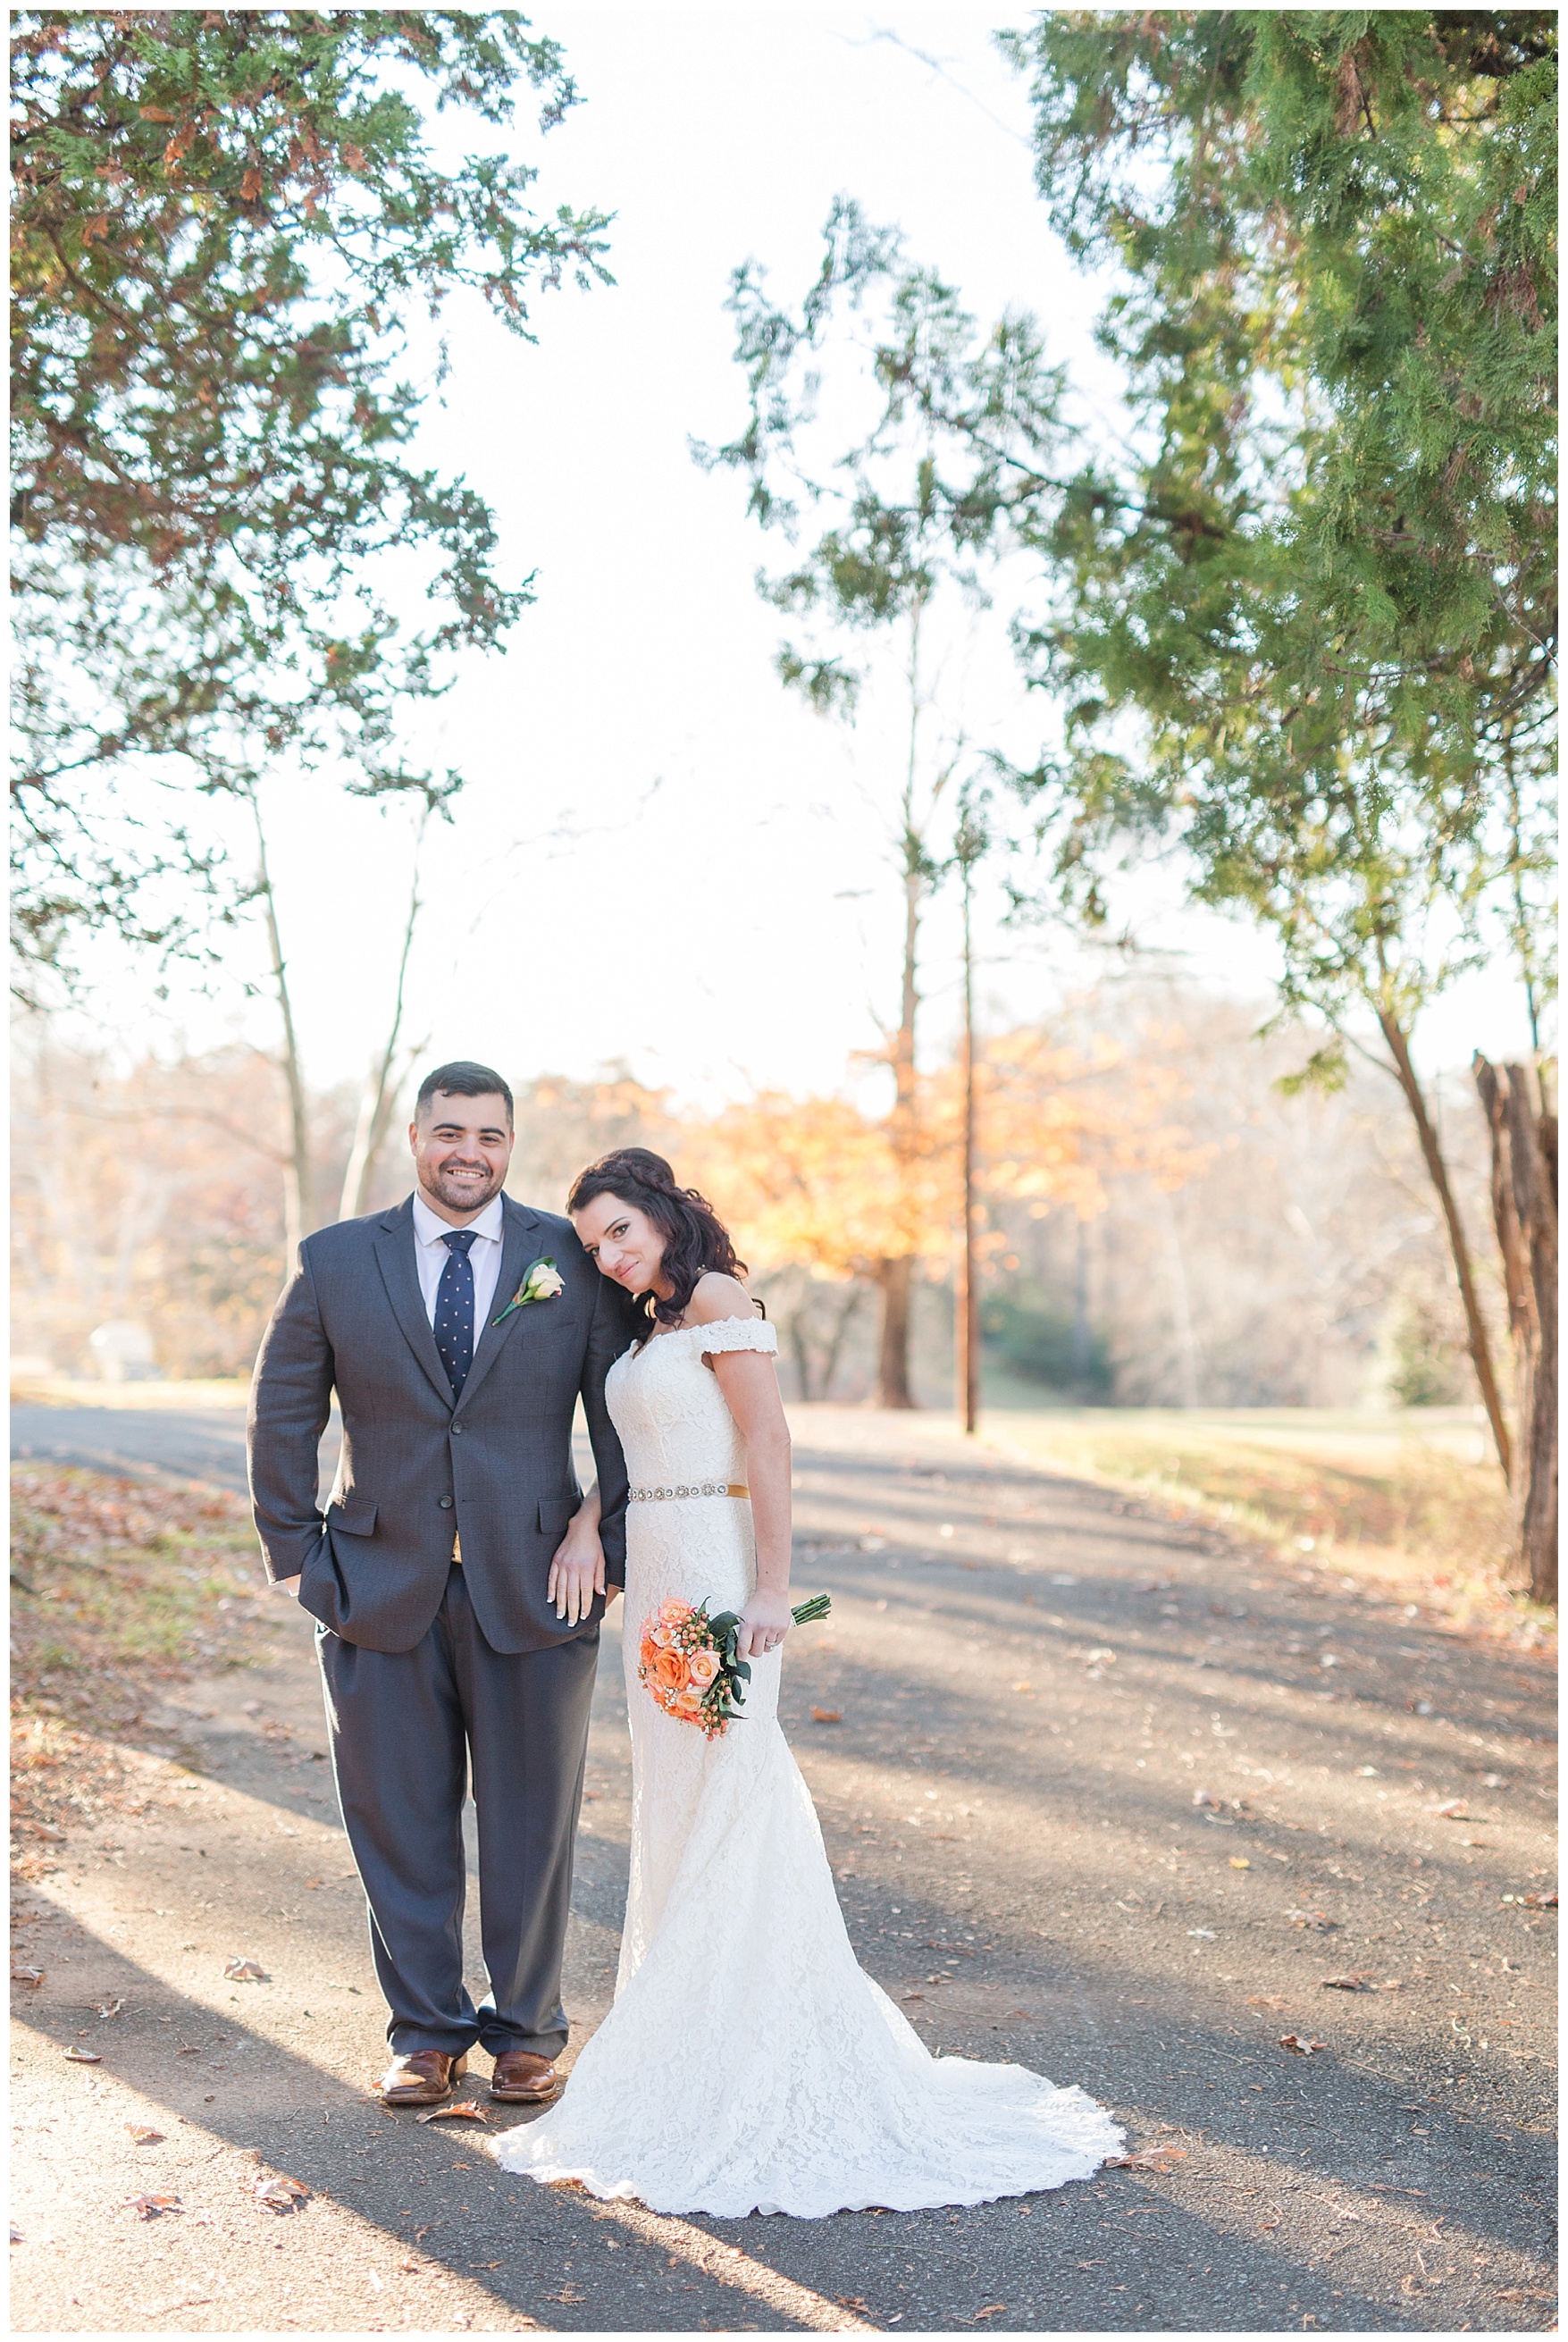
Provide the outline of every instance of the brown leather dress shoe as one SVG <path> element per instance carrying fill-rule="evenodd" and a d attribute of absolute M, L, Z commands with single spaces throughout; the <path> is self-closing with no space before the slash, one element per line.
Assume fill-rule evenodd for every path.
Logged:
<path fill-rule="evenodd" d="M 454 2058 L 436 2049 L 396 2055 L 378 2086 L 384 2103 L 390 2105 L 428 2104 L 440 2102 L 451 2094 L 454 2083 L 466 2072 L 466 2055 Z"/>
<path fill-rule="evenodd" d="M 495 2058 L 491 2082 L 491 2096 L 500 2101 L 542 2105 L 557 2095 L 562 2086 L 552 2061 L 534 2053 L 516 2049 L 504 2052 Z"/>

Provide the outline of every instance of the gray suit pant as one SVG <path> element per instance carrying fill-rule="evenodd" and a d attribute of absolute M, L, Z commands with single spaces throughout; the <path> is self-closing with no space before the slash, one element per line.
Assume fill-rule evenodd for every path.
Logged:
<path fill-rule="evenodd" d="M 388 1654 L 351 1644 L 320 1624 L 315 1630 L 337 1790 L 349 1843 L 368 1899 L 373 1957 L 391 2013 L 386 2035 L 396 2053 L 437 2049 L 456 2057 L 478 2041 L 493 2055 L 518 2047 L 554 2057 L 568 2039 L 561 1977 L 599 1637 L 597 1626 L 557 1646 L 513 1655 L 495 1652 L 474 1619 L 462 1568 L 454 1566 L 437 1618 L 413 1650 Z M 464 1983 L 463 1941 L 466 1869 L 461 1820 L 471 1765 L 477 1818 L 481 1941 L 491 1989 L 476 2008 Z"/>

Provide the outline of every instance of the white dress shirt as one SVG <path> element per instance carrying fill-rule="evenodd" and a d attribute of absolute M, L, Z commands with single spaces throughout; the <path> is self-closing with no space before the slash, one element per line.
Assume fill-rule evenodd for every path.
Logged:
<path fill-rule="evenodd" d="M 478 1239 L 468 1248 L 474 1286 L 474 1349 L 490 1317 L 499 1276 L 503 1246 L 504 1226 L 502 1197 L 497 1194 L 476 1217 L 466 1224 L 466 1231 Z M 438 1290 L 444 1267 L 454 1255 L 442 1239 L 453 1231 L 451 1224 L 437 1216 L 416 1190 L 413 1198 L 413 1221 L 418 1274 L 426 1315 L 434 1329 Z"/>

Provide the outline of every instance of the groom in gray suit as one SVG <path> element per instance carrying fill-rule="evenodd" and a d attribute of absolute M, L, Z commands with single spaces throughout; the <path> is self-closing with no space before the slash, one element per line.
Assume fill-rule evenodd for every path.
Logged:
<path fill-rule="evenodd" d="M 364 1886 L 394 2060 L 380 2087 L 387 2104 L 432 2103 L 446 2097 L 476 2040 L 494 2056 L 493 2096 L 537 2104 L 556 2091 L 554 2061 L 568 2037 L 560 1979 L 601 1615 L 624 1576 L 625 1466 L 603 1397 L 607 1369 L 634 1338 L 629 1302 L 594 1268 L 566 1219 L 524 1207 L 501 1193 L 514 1141 L 512 1093 L 489 1067 L 455 1062 L 422 1083 L 410 1137 L 418 1186 L 395 1209 L 325 1227 L 307 1237 L 265 1336 L 253 1383 L 248 1425 L 253 1506 L 270 1577 L 299 1580 L 298 1600 L 315 1616 L 335 1770 L 345 1827 Z M 477 1810 L 482 1943 L 490 1989 L 476 2009 L 464 1981 L 464 1858 L 460 1819 L 470 1775 Z M 602 1515 L 597 1532 L 579 1523 L 571 1426 L 581 1396 L 598 1470 Z M 342 1459 L 324 1517 L 318 1503 L 317 1451 L 335 1390 L 343 1421 Z"/>

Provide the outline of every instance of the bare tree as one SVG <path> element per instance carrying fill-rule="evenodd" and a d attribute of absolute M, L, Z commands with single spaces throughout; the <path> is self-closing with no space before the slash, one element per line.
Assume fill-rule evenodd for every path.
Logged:
<path fill-rule="evenodd" d="M 424 1044 L 417 1044 L 399 1066 L 407 971 L 421 902 L 419 891 L 423 846 L 433 807 L 427 798 L 421 816 L 414 843 L 414 869 L 397 974 L 392 1018 L 385 1044 L 372 1063 L 361 1097 L 354 1140 L 345 1171 L 337 1215 L 339 1220 L 364 1215 L 379 1156 L 390 1126 L 403 1073 Z"/>

